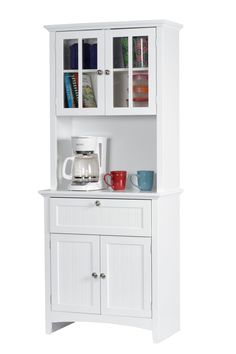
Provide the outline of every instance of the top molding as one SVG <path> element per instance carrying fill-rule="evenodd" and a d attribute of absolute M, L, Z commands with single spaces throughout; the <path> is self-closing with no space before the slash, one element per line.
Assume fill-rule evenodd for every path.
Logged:
<path fill-rule="evenodd" d="M 138 21 L 116 22 L 108 22 L 88 23 L 70 24 L 48 25 L 44 26 L 49 32 L 66 31 L 86 30 L 111 29 L 134 28 L 141 27 L 158 27 L 162 26 L 169 27 L 179 30 L 183 27 L 181 24 L 166 20 L 147 20 L 145 21 Z"/>

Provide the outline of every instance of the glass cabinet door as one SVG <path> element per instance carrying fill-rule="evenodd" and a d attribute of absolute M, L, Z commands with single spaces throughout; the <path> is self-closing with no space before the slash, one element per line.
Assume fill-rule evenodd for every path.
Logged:
<path fill-rule="evenodd" d="M 106 32 L 106 62 L 105 66 L 106 82 L 106 114 L 156 114 L 156 89 L 155 85 L 156 81 L 155 47 L 156 39 L 155 29 L 150 29 L 133 29 L 111 30 Z"/>
<path fill-rule="evenodd" d="M 104 69 L 104 35 L 103 31 L 90 31 L 82 32 L 60 32 L 56 34 L 56 75 L 57 115 L 99 114 L 104 114 L 104 77 L 103 73 Z"/>

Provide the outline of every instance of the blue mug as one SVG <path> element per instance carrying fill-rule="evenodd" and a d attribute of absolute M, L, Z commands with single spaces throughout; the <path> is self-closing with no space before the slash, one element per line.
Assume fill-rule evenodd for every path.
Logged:
<path fill-rule="evenodd" d="M 133 185 L 142 191 L 151 191 L 153 187 L 154 171 L 151 171 L 141 170 L 136 172 L 138 173 L 136 174 L 130 175 L 130 181 L 132 184 Z M 138 185 L 135 184 L 132 180 L 132 179 L 135 175 L 137 178 Z"/>

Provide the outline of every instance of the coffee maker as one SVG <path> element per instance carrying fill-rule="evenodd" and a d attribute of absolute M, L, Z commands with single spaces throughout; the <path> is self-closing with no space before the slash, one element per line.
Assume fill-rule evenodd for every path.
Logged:
<path fill-rule="evenodd" d="M 107 141 L 107 137 L 83 136 L 79 137 L 72 137 L 71 140 L 73 154 L 74 155 L 66 158 L 63 164 L 62 171 L 62 175 L 64 179 L 72 181 L 71 182 L 68 187 L 69 190 L 87 191 L 98 190 L 103 189 L 103 176 L 106 172 L 106 161 Z M 71 171 L 69 175 L 66 171 L 67 163 L 71 160 Z"/>

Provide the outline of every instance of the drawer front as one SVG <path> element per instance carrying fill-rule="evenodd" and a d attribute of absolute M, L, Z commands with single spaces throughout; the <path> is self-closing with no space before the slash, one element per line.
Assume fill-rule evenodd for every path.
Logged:
<path fill-rule="evenodd" d="M 50 231 L 53 233 L 74 233 L 104 235 L 116 235 L 139 236 L 151 236 L 151 201 L 147 200 L 136 200 L 92 199 L 52 198 L 50 200 Z"/>

